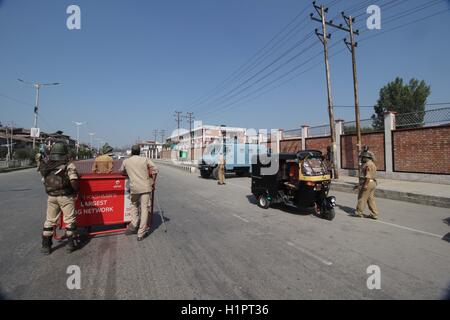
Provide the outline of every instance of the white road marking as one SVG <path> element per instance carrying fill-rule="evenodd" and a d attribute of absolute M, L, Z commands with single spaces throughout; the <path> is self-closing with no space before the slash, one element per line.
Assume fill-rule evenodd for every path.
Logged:
<path fill-rule="evenodd" d="M 374 221 L 376 222 L 388 225 L 402 229 L 407 230 L 424 234 L 439 238 L 440 240 L 441 238 L 442 240 L 443 236 L 431 233 L 428 232 L 415 229 L 403 226 L 391 223 L 378 220 Z"/>
<path fill-rule="evenodd" d="M 294 243 L 287 241 L 289 242 L 286 242 L 288 245 L 293 247 L 315 259 L 328 266 L 331 266 L 333 263 L 324 259 L 305 249 L 301 247 L 294 244 Z"/>
<path fill-rule="evenodd" d="M 243 220 L 243 221 L 248 223 L 250 221 L 238 215 L 234 214 L 233 215 L 233 216 L 242 220 Z"/>

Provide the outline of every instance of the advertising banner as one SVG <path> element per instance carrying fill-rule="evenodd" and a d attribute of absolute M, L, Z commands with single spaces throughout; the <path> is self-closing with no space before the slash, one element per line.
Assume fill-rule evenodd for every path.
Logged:
<path fill-rule="evenodd" d="M 110 176 L 103 178 L 96 177 L 91 179 L 87 178 L 80 180 L 80 191 L 75 208 L 77 216 L 77 225 L 80 227 L 119 224 L 130 221 L 130 206 L 131 202 L 128 187 L 128 179 L 122 176 L 113 177 Z"/>

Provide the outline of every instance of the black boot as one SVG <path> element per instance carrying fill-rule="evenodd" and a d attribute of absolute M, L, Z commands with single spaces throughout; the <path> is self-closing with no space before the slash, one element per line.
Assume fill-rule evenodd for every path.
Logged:
<path fill-rule="evenodd" d="M 137 234 L 138 230 L 138 228 L 134 226 L 130 223 L 125 231 L 125 235 L 130 235 Z"/>
<path fill-rule="evenodd" d="M 52 236 L 42 236 L 42 244 L 41 253 L 43 253 L 45 255 L 49 255 L 51 252 L 52 240 Z"/>
<path fill-rule="evenodd" d="M 66 252 L 68 253 L 72 253 L 74 251 L 78 249 L 78 245 L 77 238 L 76 239 L 75 235 L 72 235 L 67 237 L 68 240 L 66 248 Z"/>

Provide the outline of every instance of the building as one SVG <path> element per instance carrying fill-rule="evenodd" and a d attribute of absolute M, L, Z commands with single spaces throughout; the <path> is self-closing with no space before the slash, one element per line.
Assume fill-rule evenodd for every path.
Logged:
<path fill-rule="evenodd" d="M 222 143 L 224 138 L 227 143 L 232 142 L 241 144 L 244 143 L 258 143 L 258 141 L 263 141 L 263 135 L 256 132 L 256 130 L 249 130 L 245 128 L 235 127 L 230 127 L 223 125 L 204 125 L 202 124 L 197 126 L 190 132 L 187 130 L 180 129 L 179 135 L 176 131 L 172 135 L 167 138 L 167 145 L 171 145 L 172 152 L 164 153 L 166 159 L 167 155 L 174 157 L 174 155 L 179 159 L 195 161 L 200 159 L 205 149 L 209 144 L 218 143 Z"/>
<path fill-rule="evenodd" d="M 163 146 L 163 144 L 159 142 L 155 141 L 147 140 L 148 141 L 143 141 L 139 142 L 139 145 L 141 149 L 141 155 L 143 155 L 148 158 L 154 159 L 158 159 L 161 158 L 161 153 Z"/>

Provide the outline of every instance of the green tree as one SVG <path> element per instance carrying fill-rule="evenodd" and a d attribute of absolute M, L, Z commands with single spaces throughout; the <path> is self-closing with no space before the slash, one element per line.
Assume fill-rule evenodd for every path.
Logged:
<path fill-rule="evenodd" d="M 387 111 L 394 111 L 399 114 L 419 112 L 418 114 L 413 114 L 407 119 L 404 120 L 409 122 L 402 123 L 397 120 L 397 124 L 406 127 L 422 126 L 423 122 L 424 113 L 419 113 L 424 111 L 427 99 L 431 92 L 430 86 L 427 86 L 424 80 L 420 81 L 414 78 L 410 80 L 408 84 L 405 84 L 402 78 L 398 77 L 393 81 L 387 84 L 380 90 L 379 97 L 377 104 L 374 108 L 375 113 L 372 116 L 373 125 L 375 129 L 382 129 L 384 124 L 384 113 Z"/>

